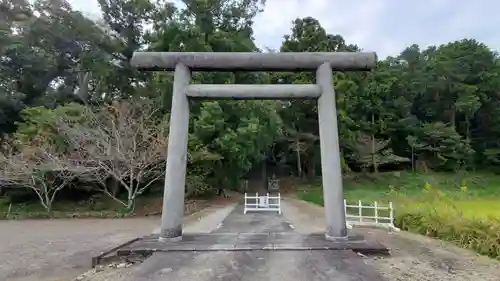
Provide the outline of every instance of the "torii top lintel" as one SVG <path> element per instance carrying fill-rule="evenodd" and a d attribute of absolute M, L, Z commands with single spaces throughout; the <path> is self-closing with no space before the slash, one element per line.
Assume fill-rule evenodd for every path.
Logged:
<path fill-rule="evenodd" d="M 133 56 L 131 60 L 131 65 L 141 70 L 150 70 L 148 71 L 160 70 L 173 71 L 178 63 L 182 63 L 194 71 L 306 71 L 315 70 L 321 65 L 325 63 L 330 63 L 332 70 L 343 71 L 365 71 L 370 70 L 375 66 L 377 59 L 375 52 L 293 52 L 271 53 L 241 52 L 134 52 Z"/>

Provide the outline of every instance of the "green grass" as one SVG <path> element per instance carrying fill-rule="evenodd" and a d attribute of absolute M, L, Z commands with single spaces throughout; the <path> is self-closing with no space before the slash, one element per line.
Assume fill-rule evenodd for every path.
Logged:
<path fill-rule="evenodd" d="M 482 173 L 454 174 L 443 173 L 421 174 L 403 172 L 399 174 L 385 173 L 373 178 L 351 176 L 344 180 L 344 198 L 351 204 L 356 204 L 360 199 L 365 204 L 376 201 L 382 203 L 393 202 L 396 209 L 403 208 L 403 206 L 422 209 L 431 208 L 444 212 L 457 211 L 468 217 L 479 217 L 484 218 L 492 216 L 500 217 L 500 191 L 500 175 Z M 323 192 L 319 182 L 314 182 L 301 187 L 298 192 L 298 196 L 303 200 L 323 205 Z M 431 187 L 432 191 L 425 191 L 426 185 Z M 440 200 L 430 200 L 436 196 L 440 196 Z M 462 187 L 466 185 L 466 190 Z"/>
<path fill-rule="evenodd" d="M 135 214 L 129 212 L 124 206 L 106 196 L 102 195 L 89 198 L 85 200 L 77 201 L 55 201 L 53 207 L 53 218 L 97 217 L 100 218 L 113 218 L 131 216 Z M 22 203 L 11 204 L 5 199 L 0 198 L 0 219 L 24 219 L 49 218 L 46 210 L 38 201 L 33 200 Z M 157 201 L 161 200 L 161 196 L 144 196 L 136 199 L 136 206 L 135 210 L 141 213 L 154 212 L 158 210 L 151 210 L 151 207 L 157 207 Z"/>
<path fill-rule="evenodd" d="M 439 202 L 417 202 L 409 207 L 424 212 L 436 212 L 443 215 L 456 216 L 469 219 L 483 219 L 500 218 L 500 210 L 498 206 L 500 206 L 500 199 L 496 200 L 492 199 L 475 199 L 471 200 L 455 200 Z"/>
<path fill-rule="evenodd" d="M 365 204 L 376 201 L 382 203 L 390 201 L 394 204 L 396 225 L 403 229 L 444 240 L 452 242 L 464 248 L 474 249 L 480 254 L 500 259 L 500 241 L 498 237 L 500 230 L 500 175 L 480 173 L 458 174 L 441 174 L 437 173 L 429 174 L 402 173 L 396 176 L 390 172 L 371 179 L 352 177 L 344 180 L 344 196 L 351 205 L 361 199 Z M 319 183 L 313 183 L 303 186 L 298 192 L 298 197 L 306 201 L 323 205 L 323 193 Z M 363 215 L 372 215 L 374 211 L 365 209 Z M 357 212 L 357 210 L 351 211 L 347 213 Z"/>

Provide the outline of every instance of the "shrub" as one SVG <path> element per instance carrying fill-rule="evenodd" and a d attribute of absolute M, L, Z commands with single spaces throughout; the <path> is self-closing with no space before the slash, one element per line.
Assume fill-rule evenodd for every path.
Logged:
<path fill-rule="evenodd" d="M 420 202 L 416 202 L 415 198 L 405 198 L 405 196 L 399 196 L 399 202 L 395 219 L 395 224 L 401 229 L 425 235 L 431 237 L 451 242 L 463 248 L 473 250 L 482 255 L 485 255 L 496 259 L 500 259 L 500 218 L 489 212 L 480 212 L 489 209 L 489 200 L 475 200 L 470 198 L 463 202 L 458 198 L 454 198 L 449 196 L 427 183 L 424 188 L 424 194 Z M 464 209 L 468 207 L 474 207 L 470 210 Z M 407 200 L 412 200 L 412 204 Z M 482 208 L 475 208 L 478 206 Z"/>
<path fill-rule="evenodd" d="M 417 190 L 410 192 L 391 186 L 386 194 L 376 196 L 372 194 L 372 190 L 359 188 L 346 194 L 346 198 L 358 199 L 363 197 L 378 201 L 382 199 L 394 202 L 395 210 L 395 225 L 404 230 L 451 242 L 460 247 L 473 250 L 480 254 L 500 260 L 500 209 L 496 206 L 500 203 L 497 197 L 487 196 L 477 196 L 477 190 L 470 190 L 463 180 L 455 190 L 449 189 L 440 190 L 427 182 L 421 191 Z M 298 194 L 300 199 L 323 206 L 323 196 L 321 188 L 314 188 L 308 187 Z M 440 183 L 433 182 L 437 187 Z"/>
<path fill-rule="evenodd" d="M 479 254 L 488 256 L 492 258 L 500 259 L 500 220 L 495 218 L 483 219 L 472 218 L 471 219 L 458 216 L 454 217 L 447 215 L 441 215 L 435 212 L 420 212 L 411 212 L 399 213 L 396 217 L 396 223 L 401 229 L 425 235 L 454 243 L 463 248 L 475 250 Z"/>

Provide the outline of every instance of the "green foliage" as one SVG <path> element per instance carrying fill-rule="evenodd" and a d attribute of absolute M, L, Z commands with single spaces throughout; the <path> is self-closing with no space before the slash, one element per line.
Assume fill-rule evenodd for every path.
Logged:
<path fill-rule="evenodd" d="M 140 72 L 128 63 L 135 50 L 165 51 L 260 52 L 254 41 L 252 26 L 255 17 L 264 7 L 265 1 L 208 0 L 204 1 L 184 0 L 182 9 L 169 2 L 146 0 L 131 1 L 99 0 L 103 20 L 93 21 L 76 11 L 65 1 L 20 1 L 2 6 L 2 20 L 0 27 L 0 133 L 11 133 L 19 151 L 28 146 L 44 145 L 69 157 L 70 141 L 58 131 L 58 123 L 63 122 L 75 128 L 88 126 L 85 111 L 101 112 L 111 104 L 135 100 L 149 101 L 162 107 L 150 120 L 166 138 L 172 94 L 173 74 Z M 499 56 L 482 43 L 470 38 L 422 49 L 417 45 L 408 46 L 398 54 L 379 61 L 374 71 L 364 73 L 336 72 L 333 79 L 337 100 L 342 170 L 346 173 L 360 169 L 374 172 L 370 180 L 349 181 L 346 195 L 360 196 L 363 191 L 374 197 L 384 189 L 377 189 L 377 183 L 386 178 L 386 183 L 410 193 L 420 188 L 406 188 L 408 177 L 423 186 L 422 175 L 406 174 L 398 180 L 387 180 L 383 170 L 408 168 L 429 170 L 462 171 L 485 168 L 500 172 L 500 98 L 497 92 L 500 87 L 500 69 Z M 320 169 L 319 137 L 316 101 L 289 101 L 236 101 L 191 102 L 187 182 L 187 195 L 199 196 L 213 193 L 216 188 L 234 189 L 251 168 L 265 160 L 272 161 L 285 170 L 295 170 L 297 175 L 314 178 Z M 279 52 L 356 52 L 362 49 L 353 42 L 348 42 L 339 34 L 328 33 L 317 19 L 307 17 L 295 19 L 279 48 Z M 298 84 L 315 83 L 314 73 L 194 72 L 193 83 L 248 84 L 281 83 Z M 468 192 L 484 192 L 467 179 Z M 364 185 L 372 186 L 373 190 L 358 189 Z"/>
<path fill-rule="evenodd" d="M 398 156 L 394 154 L 392 150 L 389 146 L 390 140 L 377 140 L 367 136 L 363 137 L 361 136 L 357 142 L 350 143 L 348 147 L 352 154 L 347 157 L 354 165 L 358 165 L 365 168 L 372 166 L 377 167 L 378 165 L 400 163 L 408 162 L 410 160 L 407 158 Z"/>
<path fill-rule="evenodd" d="M 477 220 L 437 215 L 434 213 L 413 213 L 409 212 L 398 215 L 396 221 L 399 226 L 403 229 L 440 239 L 452 242 L 464 248 L 473 250 L 483 255 L 498 259 L 500 258 L 500 244 L 498 241 L 498 234 L 500 230 L 500 219 L 495 219 Z"/>
<path fill-rule="evenodd" d="M 479 217 L 476 213 L 474 217 L 466 217 L 459 211 L 459 207 L 454 205 L 453 201 L 442 200 L 441 204 L 438 204 L 439 207 L 433 209 L 429 208 L 402 209 L 396 216 L 396 223 L 401 229 L 410 231 L 436 238 L 454 243 L 463 248 L 474 250 L 480 254 L 493 258 L 500 259 L 500 244 L 498 240 L 498 234 L 500 230 L 500 214 L 493 215 L 489 215 L 485 217 Z M 481 201 L 481 210 L 487 210 L 487 208 L 494 208 L 498 205 L 498 201 L 493 204 L 489 204 Z"/>
<path fill-rule="evenodd" d="M 452 242 L 461 247 L 474 250 L 480 254 L 495 258 L 500 258 L 500 244 L 498 240 L 498 234 L 500 230 L 500 213 L 497 207 L 500 201 L 500 194 L 498 190 L 500 180 L 499 176 L 488 174 L 429 174 L 425 175 L 408 173 L 397 176 L 390 174 L 383 175 L 376 179 L 347 179 L 345 197 L 348 202 L 356 202 L 360 199 L 364 202 L 383 202 L 392 201 L 396 209 L 395 214 L 395 224 L 402 229 Z M 322 190 L 316 186 L 305 186 L 298 195 L 303 200 L 323 205 Z"/>
<path fill-rule="evenodd" d="M 72 218 L 118 218 L 138 216 L 146 216 L 161 214 L 161 194 L 155 193 L 137 199 L 135 212 L 131 212 L 115 201 L 108 197 L 97 194 L 86 194 L 84 193 L 82 197 L 77 199 L 61 198 L 53 205 L 52 218 L 61 218 L 65 219 Z M 0 199 L 0 220 L 7 219 L 11 220 L 28 219 L 47 219 L 49 216 L 44 208 L 37 202 L 10 203 L 5 200 Z M 189 204 L 190 208 L 186 208 L 185 213 L 189 214 L 205 206 L 201 200 L 197 200 L 195 204 Z"/>
<path fill-rule="evenodd" d="M 455 171 L 466 166 L 467 160 L 474 152 L 469 143 L 458 134 L 453 128 L 448 126 L 440 122 L 434 123 L 424 124 L 419 128 L 417 128 L 414 132 L 416 136 L 410 141 L 415 155 L 421 160 L 423 160 L 433 168 L 440 168 Z"/>
<path fill-rule="evenodd" d="M 95 105 L 133 97 L 149 98 L 161 103 L 166 115 L 170 109 L 172 73 L 142 73 L 130 66 L 129 61 L 134 51 L 147 49 L 159 51 L 259 52 L 253 38 L 252 21 L 263 8 L 266 1 L 204 1 L 184 1 L 185 7 L 179 8 L 170 3 L 146 0 L 127 2 L 112 0 L 101 0 L 102 21 L 90 21 L 64 1 L 55 3 L 18 1 L 4 8 L 5 19 L 2 25 L 1 54 L 8 59 L 0 68 L 0 85 L 5 93 L 0 101 L 1 126 L 5 132 L 11 132 L 19 120 L 25 127 L 17 131 L 18 139 L 26 139 L 37 130 L 26 126 L 46 128 L 47 119 L 60 118 L 42 107 L 53 108 L 78 99 Z M 335 73 L 335 85 L 338 103 L 341 146 L 345 171 L 361 166 L 378 172 L 380 166 L 403 167 L 407 158 L 435 169 L 452 170 L 496 165 L 492 152 L 499 147 L 497 141 L 500 130 L 496 121 L 500 108 L 496 90 L 500 85 L 498 55 L 471 38 L 445 44 L 422 49 L 417 45 L 411 45 L 396 56 L 379 61 L 375 71 L 367 73 Z M 273 155 L 265 155 L 314 176 L 319 162 L 317 116 L 315 101 L 272 102 L 247 102 L 253 106 L 217 101 L 209 104 L 193 103 L 191 123 L 199 133 L 209 134 L 200 127 L 223 121 L 233 123 L 243 115 L 237 113 L 242 107 L 244 112 L 257 111 L 246 122 L 264 124 L 268 119 L 261 112 L 278 112 L 276 130 L 262 135 L 262 143 L 251 147 L 221 146 L 249 134 L 243 129 L 231 125 L 225 137 L 217 136 L 218 146 L 204 135 L 196 136 L 207 151 L 225 160 L 222 170 L 236 163 L 239 177 L 273 145 Z M 285 35 L 279 52 L 345 51 L 354 52 L 361 50 L 354 42 L 346 42 L 341 35 L 328 33 L 315 18 L 308 17 L 295 19 L 289 33 Z M 194 83 L 314 83 L 314 75 L 310 73 L 214 73 L 193 73 Z M 373 142 L 388 144 L 382 149 L 376 145 L 363 153 L 354 150 L 360 135 L 368 135 Z M 412 147 L 406 140 L 408 135 L 416 138 Z M 242 150 L 251 157 L 231 155 Z M 225 116 L 212 111 L 218 106 Z M 153 29 L 145 31 L 145 25 L 153 25 Z M 42 42 L 32 38 L 46 38 Z"/>
<path fill-rule="evenodd" d="M 193 124 L 194 135 L 208 150 L 211 154 L 221 156 L 212 167 L 212 180 L 219 185 L 235 188 L 235 183 L 250 170 L 253 164 L 264 159 L 269 148 L 280 135 L 279 132 L 281 121 L 274 105 L 266 101 L 254 101 L 250 102 L 205 102 L 200 107 L 200 114 L 194 117 Z"/>
<path fill-rule="evenodd" d="M 64 122 L 73 125 L 84 125 L 86 122 L 85 114 L 86 108 L 79 104 L 72 103 L 51 109 L 44 107 L 33 107 L 24 109 L 21 113 L 22 120 L 18 123 L 18 127 L 16 131 L 13 135 L 16 142 L 21 145 L 27 145 L 36 144 L 41 145 L 40 141 L 48 142 L 43 145 L 50 145 L 63 150 L 67 147 L 67 141 L 58 131 L 58 122 Z"/>

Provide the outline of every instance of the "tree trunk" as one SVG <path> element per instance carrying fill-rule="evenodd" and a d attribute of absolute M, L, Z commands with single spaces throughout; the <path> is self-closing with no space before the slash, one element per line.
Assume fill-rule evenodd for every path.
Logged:
<path fill-rule="evenodd" d="M 465 116 L 466 130 L 466 139 L 470 144 L 471 137 L 470 126 L 470 122 L 468 114 L 466 112 Z"/>
<path fill-rule="evenodd" d="M 46 202 L 46 210 L 48 217 L 52 219 L 53 217 L 54 219 L 53 209 L 52 202 Z"/>
<path fill-rule="evenodd" d="M 261 190 L 263 193 L 267 193 L 268 189 L 268 182 L 267 167 L 267 163 L 264 159 L 261 164 L 261 171 L 262 185 Z"/>
<path fill-rule="evenodd" d="M 371 136 L 371 157 L 373 169 L 373 171 L 376 175 L 378 172 L 378 166 L 376 162 L 376 154 L 375 156 L 376 150 L 376 143 L 375 134 L 373 131 L 373 129 L 375 125 L 375 118 L 374 114 L 371 114 L 372 131 Z"/>
<path fill-rule="evenodd" d="M 308 174 L 308 178 L 310 179 L 314 179 L 316 175 L 316 170 L 315 161 L 314 157 L 310 157 L 308 163 L 307 161 L 308 166 L 307 170 Z"/>
<path fill-rule="evenodd" d="M 341 167 L 343 173 L 350 173 L 351 171 L 349 166 L 346 161 L 344 156 L 343 155 L 343 149 L 340 149 L 340 153 Z"/>
<path fill-rule="evenodd" d="M 371 160 L 373 168 L 373 171 L 376 175 L 378 172 L 378 165 L 376 159 L 376 141 L 375 136 L 372 132 L 371 137 Z"/>
<path fill-rule="evenodd" d="M 412 172 L 415 172 L 415 161 L 414 148 L 415 147 L 411 146 L 411 160 Z"/>
<path fill-rule="evenodd" d="M 88 87 L 89 89 L 90 72 L 85 72 L 81 70 L 82 71 L 78 73 L 78 84 L 79 88 L 77 94 L 77 95 L 83 102 L 87 102 L 89 99 L 89 92 Z"/>
<path fill-rule="evenodd" d="M 121 185 L 119 181 L 118 180 L 114 178 L 110 178 L 110 181 L 108 185 L 109 190 L 113 197 L 117 197 L 115 196 L 119 193 Z"/>
<path fill-rule="evenodd" d="M 132 189 L 128 191 L 127 207 L 126 205 L 126 207 L 128 212 L 131 213 L 134 211 L 135 207 L 135 199 L 132 194 Z"/>
<path fill-rule="evenodd" d="M 301 178 L 302 176 L 302 170 L 301 159 L 299 146 L 299 142 L 300 141 L 296 140 L 296 149 L 297 165 L 297 169 L 298 177 Z"/>
<path fill-rule="evenodd" d="M 451 111 L 450 120 L 450 124 L 452 128 L 456 131 L 456 112 L 453 108 Z"/>

